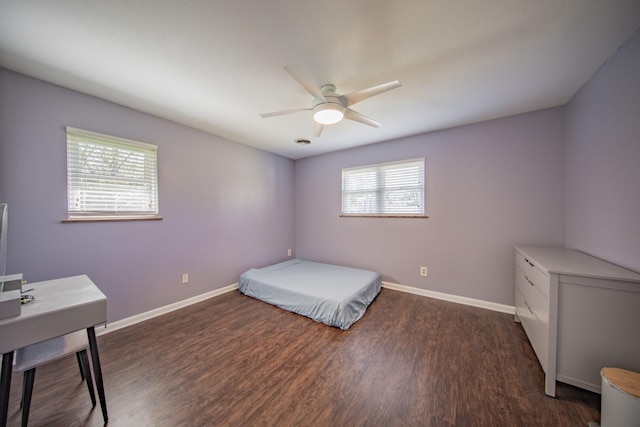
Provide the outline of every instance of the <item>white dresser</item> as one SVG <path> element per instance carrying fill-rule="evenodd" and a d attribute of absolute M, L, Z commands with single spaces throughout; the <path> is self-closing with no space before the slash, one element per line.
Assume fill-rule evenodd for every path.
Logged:
<path fill-rule="evenodd" d="M 563 248 L 532 246 L 516 246 L 515 289 L 515 305 L 516 321 L 520 321 L 545 373 L 545 394 L 555 396 L 555 380 L 600 393 L 601 382 L 600 371 L 603 367 L 615 367 L 640 372 L 640 275 L 631 271 L 578 251 Z"/>

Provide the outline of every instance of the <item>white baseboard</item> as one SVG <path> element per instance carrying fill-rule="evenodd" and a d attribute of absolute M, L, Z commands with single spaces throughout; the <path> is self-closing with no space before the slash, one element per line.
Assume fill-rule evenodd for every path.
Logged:
<path fill-rule="evenodd" d="M 595 393 L 602 394 L 601 386 L 596 384 L 586 383 L 588 382 L 578 380 L 573 378 L 562 375 L 557 375 L 557 380 L 561 382 L 591 391 Z"/>
<path fill-rule="evenodd" d="M 185 307 L 232 291 L 238 288 L 238 282 L 234 284 L 174 303 L 117 321 L 96 327 L 95 329 L 98 336 L 124 328 Z M 480 300 L 433 291 L 383 281 L 382 286 L 389 289 L 437 299 L 491 310 L 511 314 L 515 314 L 515 308 L 511 306 Z"/>
<path fill-rule="evenodd" d="M 515 314 L 515 307 L 496 303 L 449 294 L 412 287 L 383 281 L 382 286 L 386 288 L 399 291 L 423 296 L 446 301 L 472 306 L 510 314 Z"/>
<path fill-rule="evenodd" d="M 238 283 L 236 283 L 231 285 L 174 303 L 136 315 L 110 323 L 95 327 L 96 335 L 101 335 L 121 329 L 150 319 L 176 310 L 223 294 L 238 289 Z"/>

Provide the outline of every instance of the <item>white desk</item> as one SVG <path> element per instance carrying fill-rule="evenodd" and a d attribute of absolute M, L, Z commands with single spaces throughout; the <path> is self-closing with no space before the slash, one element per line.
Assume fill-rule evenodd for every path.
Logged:
<path fill-rule="evenodd" d="M 35 296 L 35 300 L 22 306 L 20 316 L 0 320 L 0 351 L 3 355 L 2 360 L 2 371 L 0 381 L 0 426 L 6 427 L 13 358 L 13 351 L 19 348 L 82 329 L 87 330 L 94 373 L 104 420 L 108 420 L 102 375 L 94 326 L 106 323 L 106 297 L 86 275 L 72 277 L 28 284 L 28 288 L 33 288 L 27 294 Z"/>

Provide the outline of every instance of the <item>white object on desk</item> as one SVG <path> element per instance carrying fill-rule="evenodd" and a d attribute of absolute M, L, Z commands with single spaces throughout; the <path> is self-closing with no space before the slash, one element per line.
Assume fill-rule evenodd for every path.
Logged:
<path fill-rule="evenodd" d="M 2 282 L 2 291 L 17 290 L 22 290 L 22 284 L 26 282 L 23 279 L 23 274 L 14 274 L 8 275 L 0 276 L 0 282 Z"/>
<path fill-rule="evenodd" d="M 21 295 L 20 290 L 13 290 L 7 291 L 0 292 L 0 319 L 3 319 L 12 317 L 19 316 L 21 312 L 21 305 L 20 301 Z"/>
<path fill-rule="evenodd" d="M 605 366 L 622 366 L 640 372 L 640 341 L 638 333 L 640 322 L 640 275 L 631 271 L 578 251 L 562 248 L 531 246 L 516 246 L 515 290 L 516 320 L 520 320 L 545 373 L 545 394 L 555 396 L 555 380 L 596 392 L 601 390 L 600 370 Z"/>
<path fill-rule="evenodd" d="M 23 274 L 10 275 L 0 276 L 0 319 L 17 316 L 20 315 L 21 309 L 21 305 L 20 301 L 23 278 Z"/>

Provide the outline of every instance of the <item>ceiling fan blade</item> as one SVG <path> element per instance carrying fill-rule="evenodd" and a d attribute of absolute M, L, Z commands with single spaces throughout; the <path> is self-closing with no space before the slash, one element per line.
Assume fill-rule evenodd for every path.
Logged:
<path fill-rule="evenodd" d="M 344 100 L 347 107 L 355 104 L 363 100 L 380 94 L 393 89 L 400 87 L 401 83 L 397 80 L 385 83 L 365 89 L 349 93 L 341 96 Z"/>
<path fill-rule="evenodd" d="M 316 98 L 326 101 L 326 100 L 319 87 L 315 82 L 311 80 L 306 76 L 294 65 L 289 65 L 283 68 L 309 93 Z"/>
<path fill-rule="evenodd" d="M 296 109 L 279 111 L 275 112 L 267 113 L 260 114 L 260 117 L 265 118 L 276 116 L 284 115 L 294 113 L 305 111 L 311 111 L 311 108 L 306 108 L 302 109 Z"/>
<path fill-rule="evenodd" d="M 382 126 L 382 124 L 367 117 L 351 109 L 345 109 L 344 118 L 350 120 L 359 122 L 376 128 Z"/>
<path fill-rule="evenodd" d="M 319 123 L 316 123 L 316 124 L 313 136 L 316 137 L 320 137 L 321 134 L 325 126 Z"/>

